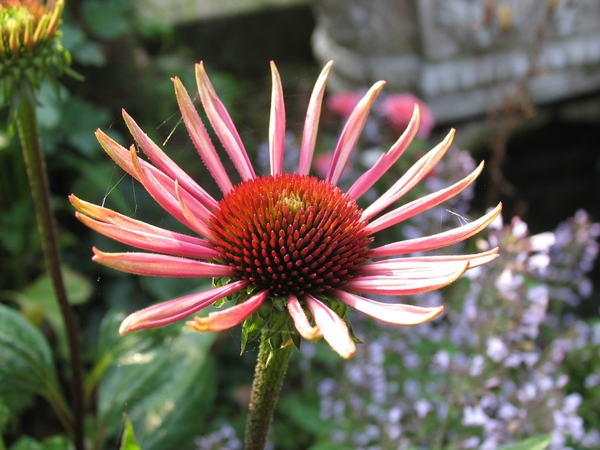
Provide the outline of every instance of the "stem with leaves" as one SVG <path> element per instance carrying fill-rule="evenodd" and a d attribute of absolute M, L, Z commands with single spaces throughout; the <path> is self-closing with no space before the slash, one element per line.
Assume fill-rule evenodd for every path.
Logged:
<path fill-rule="evenodd" d="M 262 332 L 261 339 L 252 389 L 246 433 L 245 450 L 264 450 L 274 410 L 278 400 L 282 384 L 293 348 L 293 344 L 282 348 L 272 349 L 270 342 L 266 336 L 266 332 Z"/>
<path fill-rule="evenodd" d="M 60 265 L 60 257 L 58 248 L 56 227 L 51 208 L 48 180 L 37 120 L 35 105 L 23 96 L 17 112 L 17 125 L 24 156 L 30 187 L 32 191 L 38 224 L 41 236 L 45 260 L 53 287 L 65 325 L 70 354 L 73 413 L 74 424 L 73 429 L 73 437 L 76 450 L 84 450 L 84 432 L 83 421 L 84 417 L 82 364 L 75 316 L 68 300 Z"/>

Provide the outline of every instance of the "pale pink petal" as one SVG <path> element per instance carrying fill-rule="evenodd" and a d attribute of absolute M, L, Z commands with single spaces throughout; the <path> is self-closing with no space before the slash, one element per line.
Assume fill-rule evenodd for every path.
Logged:
<path fill-rule="evenodd" d="M 473 172 L 462 180 L 446 188 L 428 195 L 404 205 L 388 213 L 369 223 L 366 229 L 369 234 L 373 234 L 410 218 L 439 204 L 457 195 L 469 186 L 480 174 L 483 169 L 484 163 L 482 162 Z"/>
<path fill-rule="evenodd" d="M 414 257 L 408 257 L 389 259 L 371 262 L 368 262 L 361 266 L 361 276 L 378 275 L 395 275 L 405 271 L 431 268 L 446 264 L 458 262 L 469 262 L 469 269 L 480 266 L 492 261 L 498 257 L 498 247 L 484 252 L 476 254 L 458 255 L 422 256 Z"/>
<path fill-rule="evenodd" d="M 322 338 L 323 336 L 318 326 L 312 326 L 309 321 L 298 299 L 293 293 L 288 296 L 288 311 L 294 322 L 295 327 L 299 334 L 305 339 L 314 342 Z"/>
<path fill-rule="evenodd" d="M 306 293 L 303 297 L 304 302 L 312 314 L 314 319 L 322 334 L 334 351 L 344 358 L 349 358 L 355 353 L 356 347 L 351 337 L 346 324 L 336 313 L 317 299 Z"/>
<path fill-rule="evenodd" d="M 175 190 L 175 183 L 170 180 L 166 180 L 165 184 L 160 183 L 153 175 L 151 171 L 141 166 L 134 147 L 132 145 L 131 152 L 132 165 L 136 171 L 137 177 L 140 182 L 157 203 L 163 207 L 167 212 L 189 228 L 202 236 L 208 237 L 213 236 L 208 224 L 211 215 L 208 211 L 204 216 L 209 216 L 202 220 L 191 222 L 186 218 L 184 213 L 181 209 L 180 202 L 174 198 L 173 194 L 167 190 L 167 186 L 171 188 L 171 182 L 173 191 Z M 188 198 L 188 202 L 192 202 L 192 198 Z"/>
<path fill-rule="evenodd" d="M 129 231 L 165 238 L 170 241 L 191 244 L 193 248 L 199 247 L 211 252 L 207 256 L 197 255 L 197 257 L 207 259 L 213 258 L 220 255 L 213 250 L 213 245 L 206 240 L 153 226 L 141 221 L 135 220 L 114 211 L 82 200 L 71 194 L 68 198 L 76 209 L 90 218 L 113 225 L 118 228 L 122 228 Z"/>
<path fill-rule="evenodd" d="M 238 281 L 202 292 L 189 295 L 155 305 L 149 307 L 136 312 L 127 317 L 122 323 L 119 330 L 120 335 L 137 330 L 161 327 L 181 320 L 222 298 L 232 294 L 244 288 L 248 285 L 248 281 Z"/>
<path fill-rule="evenodd" d="M 184 192 L 179 186 L 178 182 L 176 180 L 175 185 L 175 192 L 179 205 L 180 209 L 183 214 L 185 218 L 194 228 L 198 230 L 202 230 L 203 236 L 212 241 L 214 241 L 214 235 L 210 227 L 206 225 L 206 223 L 198 219 L 197 215 L 192 212 L 188 206 L 188 203 L 184 201 L 182 194 Z"/>
<path fill-rule="evenodd" d="M 421 307 L 404 304 L 389 304 L 378 302 L 341 290 L 333 290 L 332 295 L 359 311 L 383 322 L 396 325 L 408 326 L 417 325 L 431 320 L 439 316 L 444 310 L 444 306 L 432 307 Z"/>
<path fill-rule="evenodd" d="M 188 191 L 209 210 L 213 210 L 218 202 L 201 187 L 184 171 L 176 164 L 146 135 L 132 118 L 123 109 L 122 113 L 124 120 L 129 130 L 144 152 L 156 167 L 171 179 L 178 180 L 180 185 Z"/>
<path fill-rule="evenodd" d="M 274 62 L 271 60 L 272 82 L 271 111 L 270 115 L 269 138 L 271 176 L 276 175 L 281 173 L 283 169 L 283 164 L 285 137 L 285 129 L 286 123 L 284 101 L 281 80 Z"/>
<path fill-rule="evenodd" d="M 372 250 L 372 258 L 377 258 L 426 251 L 445 247 L 463 241 L 485 229 L 500 213 L 502 209 L 501 202 L 497 207 L 479 219 L 457 228 L 433 235 L 393 243 L 378 247 Z"/>
<path fill-rule="evenodd" d="M 154 180 L 155 183 L 160 185 L 162 189 L 170 193 L 172 198 L 174 195 L 174 180 L 160 170 L 145 161 L 138 159 L 136 154 L 132 156 L 132 152 L 135 153 L 135 148 L 131 146 L 130 151 L 126 150 L 100 130 L 96 132 L 97 138 L 105 150 L 114 161 L 122 168 L 137 180 L 144 184 L 140 177 L 144 173 L 148 173 L 151 175 L 146 179 Z M 198 217 L 206 223 L 208 223 L 212 214 L 203 204 L 188 192 L 184 191 L 182 195 L 188 206 Z M 140 173 L 139 168 L 145 169 L 143 173 Z M 137 170 L 134 166 L 134 162 L 139 167 Z M 187 226 L 185 221 L 181 222 Z"/>
<path fill-rule="evenodd" d="M 133 167 L 131 160 L 130 151 L 126 149 L 119 144 L 103 132 L 102 130 L 98 129 L 95 133 L 97 139 L 106 152 L 118 165 L 130 175 L 136 179 L 138 179 L 135 169 Z M 156 173 L 160 172 L 158 169 L 145 161 L 140 161 L 141 165 Z"/>
<path fill-rule="evenodd" d="M 201 101 L 206 112 L 209 120 L 214 130 L 243 180 L 249 180 L 256 177 L 251 163 L 240 137 L 230 116 L 225 107 L 218 97 L 206 73 L 202 62 L 196 65 L 196 79 Z"/>
<path fill-rule="evenodd" d="M 160 235 L 154 233 L 127 228 L 109 223 L 105 223 L 98 221 L 76 211 L 76 217 L 84 224 L 90 228 L 102 234 L 119 242 L 138 248 L 155 252 L 163 253 L 180 256 L 203 259 L 213 259 L 222 255 L 215 250 L 204 246 L 200 246 L 175 238 Z"/>
<path fill-rule="evenodd" d="M 390 149 L 386 154 L 382 155 L 372 168 L 363 173 L 347 192 L 347 195 L 355 201 L 360 197 L 393 165 L 409 146 L 413 140 L 419 128 L 420 118 L 419 105 L 415 105 L 412 117 L 407 127 L 395 144 Z"/>
<path fill-rule="evenodd" d="M 395 295 L 411 295 L 431 291 L 445 286 L 453 282 L 457 279 L 467 270 L 469 266 L 468 262 L 465 263 L 456 263 L 454 268 L 450 267 L 439 268 L 432 268 L 432 270 L 407 270 L 400 275 L 386 276 L 371 276 L 355 277 L 347 283 L 346 290 L 372 294 Z"/>
<path fill-rule="evenodd" d="M 228 266 L 162 254 L 133 252 L 119 253 L 106 253 L 101 251 L 94 247 L 93 250 L 94 254 L 93 261 L 108 267 L 124 272 L 146 276 L 175 277 L 187 278 L 194 277 L 202 278 L 232 276 L 234 271 Z"/>
<path fill-rule="evenodd" d="M 209 313 L 207 317 L 194 317 L 194 320 L 185 323 L 197 332 L 213 332 L 222 331 L 234 327 L 242 322 L 258 309 L 268 295 L 269 291 L 264 290 L 246 300 L 242 303 L 234 306 L 222 311 L 213 312 Z"/>
<path fill-rule="evenodd" d="M 357 143 L 365 124 L 371 107 L 376 97 L 383 87 L 386 82 L 380 81 L 371 87 L 356 107 L 348 119 L 342 131 L 333 155 L 332 163 L 327 176 L 326 181 L 336 186 L 353 150 Z"/>
<path fill-rule="evenodd" d="M 298 173 L 301 175 L 307 175 L 310 169 L 314 152 L 323 99 L 327 78 L 334 61 L 330 61 L 323 69 L 314 87 L 309 103 L 305 120 L 301 147 Z"/>
<path fill-rule="evenodd" d="M 363 211 L 362 215 L 363 219 L 369 220 L 381 211 L 399 199 L 408 192 L 426 176 L 430 172 L 443 156 L 451 145 L 455 130 L 451 130 L 443 141 L 430 151 L 412 166 L 390 189 Z"/>
<path fill-rule="evenodd" d="M 187 91 L 179 79 L 176 77 L 172 79 L 174 84 L 176 96 L 183 119 L 191 139 L 199 154 L 221 191 L 225 194 L 229 192 L 233 187 L 230 179 L 214 147 L 198 113 L 192 102 Z"/>

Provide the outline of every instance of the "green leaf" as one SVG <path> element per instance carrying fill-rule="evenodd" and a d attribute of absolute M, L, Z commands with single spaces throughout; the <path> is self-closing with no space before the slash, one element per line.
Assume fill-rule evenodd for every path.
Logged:
<path fill-rule="evenodd" d="M 138 444 L 145 450 L 161 450 L 193 448 L 193 439 L 201 430 L 200 425 L 210 410 L 216 390 L 216 376 L 213 362 L 208 352 L 217 334 L 212 333 L 200 334 L 179 323 L 156 330 L 144 330 L 118 338 L 118 345 L 110 347 L 118 334 L 118 314 L 111 314 L 102 326 L 99 339 L 101 349 L 112 351 L 112 363 L 104 372 L 100 381 L 98 393 L 98 427 L 100 435 L 113 435 L 122 428 L 121 415 L 126 412 L 136 431 Z"/>
<path fill-rule="evenodd" d="M 48 398 L 55 398 L 60 395 L 51 350 L 42 333 L 29 322 L 17 311 L 4 305 L 0 304 L 0 394 L 20 392 L 40 394 Z"/>
<path fill-rule="evenodd" d="M 552 435 L 541 435 L 537 436 L 531 437 L 512 445 L 503 447 L 499 450 L 545 450 L 550 444 L 552 440 Z"/>
<path fill-rule="evenodd" d="M 333 443 L 329 442 L 325 442 L 327 443 L 322 443 L 316 444 L 310 447 L 308 450 L 352 450 L 352 448 L 342 444 Z"/>
<path fill-rule="evenodd" d="M 19 440 L 9 447 L 9 450 L 43 450 L 43 445 L 39 442 L 33 438 L 28 436 L 22 436 Z"/>
<path fill-rule="evenodd" d="M 50 277 L 46 275 L 42 275 L 22 291 L 9 294 L 10 298 L 18 304 L 23 314 L 35 325 L 40 325 L 44 319 L 48 321 L 57 335 L 59 351 L 61 355 L 67 355 L 67 337 L 61 312 L 55 295 Z M 82 304 L 88 300 L 92 291 L 92 285 L 89 279 L 70 269 L 63 267 L 62 272 L 69 302 L 74 305 Z"/>
<path fill-rule="evenodd" d="M 107 0 L 103 1 L 95 0 L 89 0 L 82 3 L 82 13 L 86 24 L 94 35 L 102 39 L 109 40 L 115 39 L 126 33 L 130 27 L 130 22 L 128 18 L 129 8 L 129 2 L 123 2 L 119 0 Z"/>
<path fill-rule="evenodd" d="M 121 443 L 120 450 L 140 450 L 140 448 L 137 444 L 135 440 L 133 425 L 127 415 L 124 415 L 123 417 L 125 424 L 125 428 L 122 439 Z"/>
<path fill-rule="evenodd" d="M 44 442 L 40 442 L 29 436 L 23 436 L 8 449 L 11 450 L 70 450 L 70 442 L 65 436 L 54 436 L 45 440 Z"/>

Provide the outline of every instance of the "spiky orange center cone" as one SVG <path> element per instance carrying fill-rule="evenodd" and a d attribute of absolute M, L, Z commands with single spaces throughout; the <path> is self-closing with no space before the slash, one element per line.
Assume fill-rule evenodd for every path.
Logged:
<path fill-rule="evenodd" d="M 216 241 L 215 248 L 226 258 L 223 262 L 233 268 L 240 279 L 245 279 L 259 288 L 269 290 L 271 296 L 281 297 L 291 294 L 300 296 L 306 293 L 315 294 L 342 287 L 359 271 L 360 265 L 369 259 L 371 252 L 367 247 L 371 241 L 365 228 L 368 223 L 361 219 L 361 209 L 340 188 L 311 176 L 295 174 L 281 174 L 276 176 L 260 177 L 240 183 L 225 196 L 214 213 L 211 225 Z"/>

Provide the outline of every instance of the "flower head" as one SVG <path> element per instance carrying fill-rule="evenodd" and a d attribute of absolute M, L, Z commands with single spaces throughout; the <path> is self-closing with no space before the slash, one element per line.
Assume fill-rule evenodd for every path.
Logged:
<path fill-rule="evenodd" d="M 395 129 L 402 131 L 408 126 L 411 120 L 413 110 L 415 105 L 419 106 L 420 113 L 421 117 L 419 130 L 417 132 L 417 137 L 422 138 L 427 138 L 435 125 L 435 118 L 426 103 L 409 93 L 393 94 L 387 97 L 381 106 L 382 115 L 386 118 Z"/>
<path fill-rule="evenodd" d="M 75 75 L 68 67 L 71 61 L 69 53 L 65 50 L 61 43 L 61 33 L 59 29 L 61 15 L 64 8 L 64 0 L 48 0 L 44 3 L 40 0 L 0 0 L 0 84 L 3 97 L 2 103 L 9 101 L 13 106 L 18 106 L 20 95 L 25 95 L 32 101 L 35 97 L 35 93 L 40 86 L 41 81 L 46 77 L 53 80 L 64 72 Z"/>
<path fill-rule="evenodd" d="M 441 248 L 462 241 L 483 229 L 500 213 L 500 205 L 485 216 L 458 228 L 423 238 L 407 240 L 370 248 L 375 234 L 457 195 L 477 178 L 483 165 L 458 183 L 381 214 L 427 175 L 451 145 L 453 130 L 444 141 L 424 156 L 381 197 L 362 211 L 356 202 L 402 154 L 416 134 L 419 124 L 419 108 L 415 107 L 411 121 L 401 138 L 345 192 L 336 186 L 365 123 L 371 105 L 384 83 L 376 83 L 357 104 L 343 129 L 324 180 L 309 175 L 327 75 L 332 63 L 326 66 L 317 81 L 308 107 L 297 173 L 282 173 L 285 127 L 283 95 L 277 68 L 272 64 L 273 89 L 269 136 L 270 174 L 257 176 L 231 118 L 216 94 L 201 63 L 195 67 L 201 101 L 211 125 L 243 181 L 233 185 L 183 85 L 176 77 L 173 81 L 184 123 L 198 152 L 223 194 L 221 201 L 214 199 L 150 140 L 127 113 L 122 113 L 131 133 L 150 161 L 140 160 L 134 146 L 126 150 L 101 131 L 96 132 L 101 145 L 120 166 L 140 182 L 161 206 L 199 236 L 189 236 L 153 226 L 70 196 L 80 221 L 108 237 L 148 252 L 106 253 L 94 248 L 94 261 L 136 275 L 214 278 L 215 288 L 148 307 L 127 317 L 121 326 L 120 333 L 162 326 L 183 319 L 209 305 L 231 301 L 232 307 L 188 322 L 197 331 L 219 331 L 243 323 L 243 345 L 265 329 L 274 348 L 293 342 L 299 346 L 300 336 L 313 341 L 322 337 L 343 357 L 351 356 L 356 348 L 348 326 L 348 306 L 390 324 L 416 325 L 441 315 L 443 306 L 429 308 L 373 301 L 358 294 L 404 295 L 429 291 L 448 285 L 468 269 L 496 259 L 497 249 L 473 255 L 407 257 L 402 255 Z"/>

